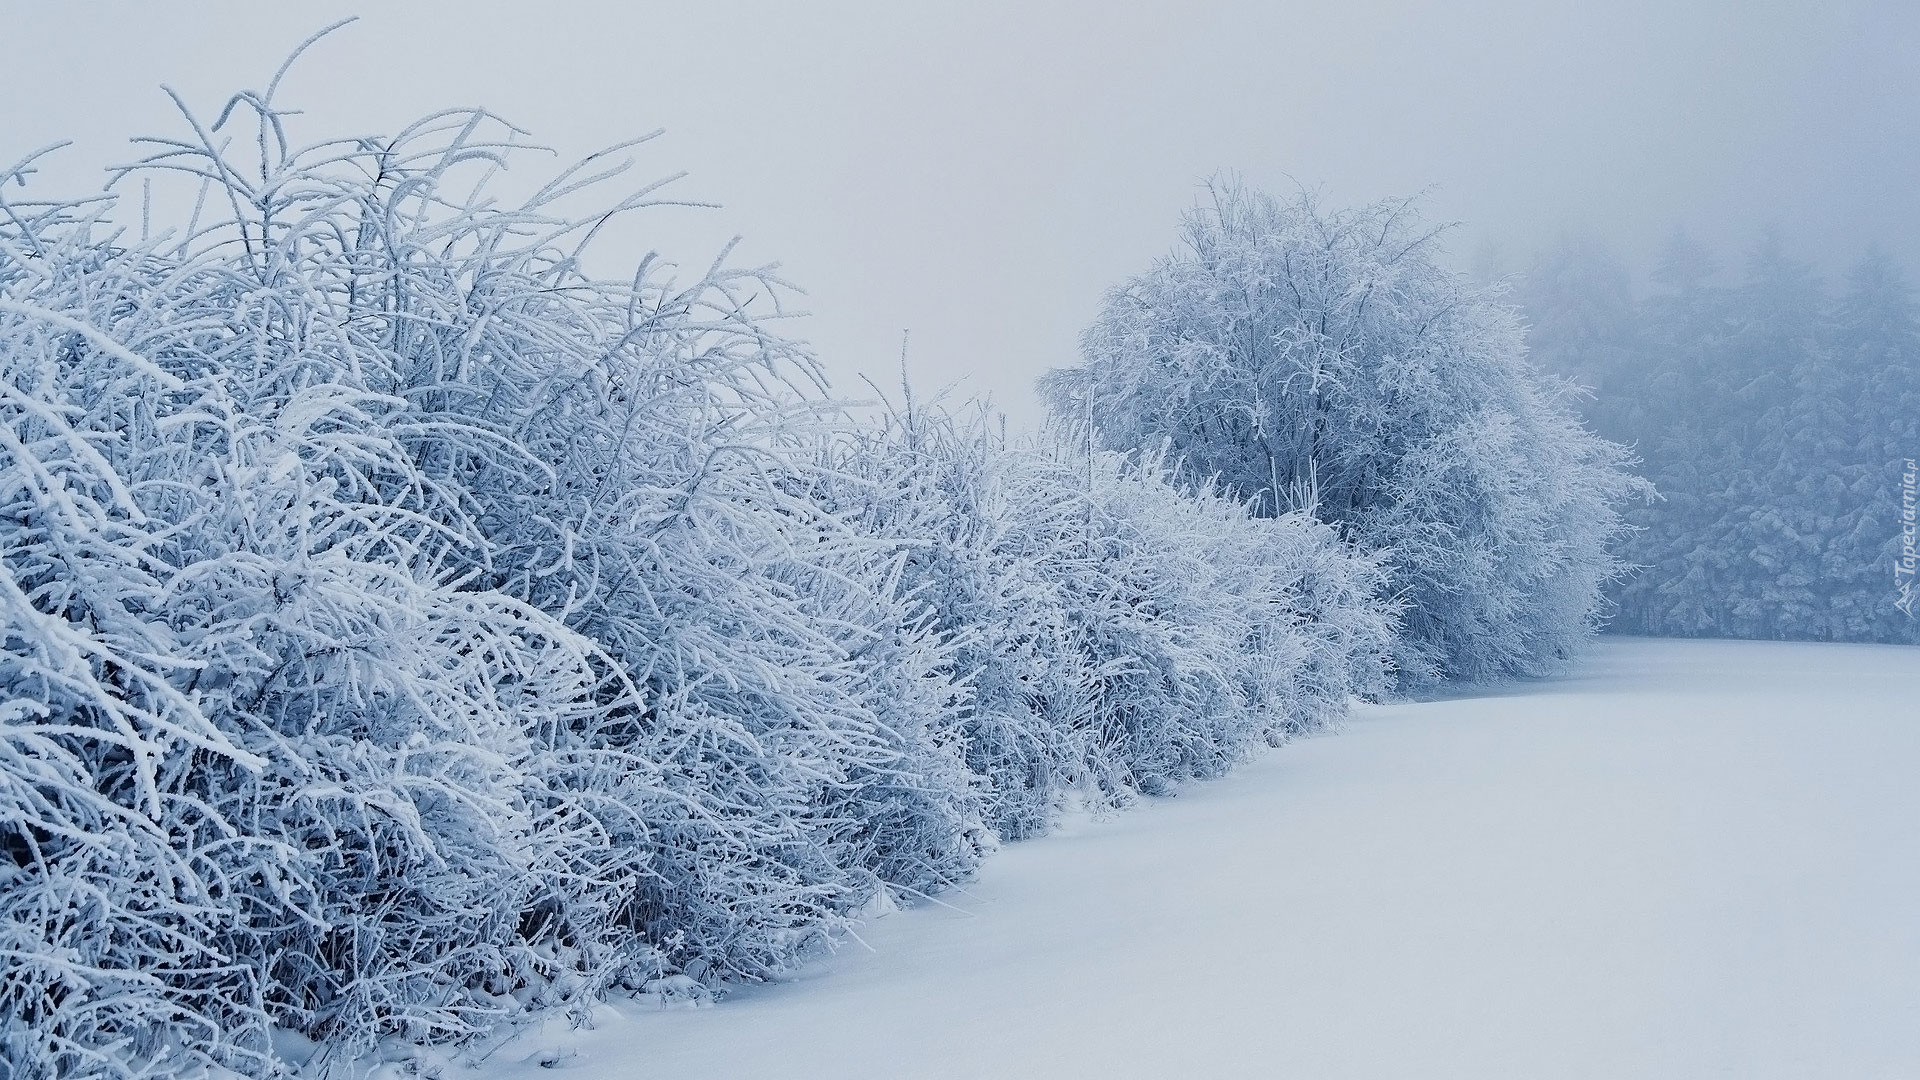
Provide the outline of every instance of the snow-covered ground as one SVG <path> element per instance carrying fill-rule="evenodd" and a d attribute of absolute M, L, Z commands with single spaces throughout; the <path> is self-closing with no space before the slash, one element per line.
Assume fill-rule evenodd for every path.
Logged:
<path fill-rule="evenodd" d="M 710 1009 L 607 1009 L 594 1031 L 531 1031 L 491 1056 L 483 1071 L 494 1078 L 553 1076 L 543 1057 L 574 1078 L 1271 1077 L 1335 1078 L 1920 1077 L 1920 650 L 1891 647 L 1608 640 L 1570 677 L 1451 699 L 1362 709 L 1344 732 L 1275 751 L 1229 779 L 1003 851 L 965 892 L 874 922 L 853 945 L 789 982 L 737 991 Z"/>

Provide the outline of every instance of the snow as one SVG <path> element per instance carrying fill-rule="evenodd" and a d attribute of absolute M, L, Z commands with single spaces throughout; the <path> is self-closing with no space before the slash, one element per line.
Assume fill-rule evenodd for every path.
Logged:
<path fill-rule="evenodd" d="M 854 944 L 782 983 L 736 990 L 711 1007 L 601 1009 L 595 1031 L 551 1023 L 498 1049 L 481 1069 L 492 1080 L 561 1074 L 583 1080 L 671 1077 L 1609 1077 L 1912 1077 L 1920 1072 L 1920 651 L 1898 647 L 1603 639 L 1571 676 L 1435 700 L 1360 708 L 1343 733 L 1295 742 L 1228 778 L 1002 851 L 964 891 L 870 923 Z"/>

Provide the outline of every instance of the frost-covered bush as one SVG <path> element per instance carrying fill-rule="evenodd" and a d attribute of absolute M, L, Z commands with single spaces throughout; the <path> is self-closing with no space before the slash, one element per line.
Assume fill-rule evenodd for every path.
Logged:
<path fill-rule="evenodd" d="M 1637 487 L 1624 471 L 1625 451 L 1586 432 L 1566 403 L 1529 365 L 1518 319 L 1508 305 L 1439 264 L 1433 232 L 1423 232 L 1405 202 L 1328 213 L 1306 194 L 1287 201 L 1227 185 L 1185 220 L 1185 248 L 1113 290 L 1083 341 L 1083 364 L 1051 373 L 1041 386 L 1059 420 L 1090 428 L 1100 443 L 1114 449 L 1167 446 L 1191 479 L 1216 482 L 1270 514 L 1308 507 L 1350 542 L 1386 557 L 1392 591 L 1405 607 L 1399 662 L 1403 682 L 1544 672 L 1572 653 L 1601 615 L 1601 587 L 1621 569 L 1612 549 L 1623 529 L 1617 505 Z"/>
<path fill-rule="evenodd" d="M 1069 788 L 1115 802 L 1225 770 L 1253 744 L 1317 726 L 1381 684 L 1393 610 L 1379 599 L 1379 564 L 1303 513 L 1264 517 L 1212 486 L 1180 484 L 1158 458 L 1019 447 L 925 417 L 861 429 L 828 408 L 811 358 L 767 329 L 784 286 L 767 272 L 715 268 L 679 284 L 652 260 L 620 280 L 589 277 L 580 254 L 605 216 L 647 204 L 645 191 L 577 219 L 564 209 L 624 167 L 592 159 L 517 201 L 488 194 L 516 134 L 483 112 L 442 113 L 390 137 L 297 143 L 271 93 L 241 95 L 116 180 L 140 200 L 27 201 L 0 179 L 0 969 L 0 1072 L 74 1077 L 178 1074 L 213 1064 L 271 1074 L 275 1028 L 326 1041 L 341 1061 L 381 1039 L 459 1040 L 503 1016 L 628 985 L 766 977 L 833 935 L 885 890 L 921 895 L 965 878 L 998 839 L 1042 832 Z"/>
<path fill-rule="evenodd" d="M 1059 792 L 1072 784 L 1085 741 L 1086 678 L 1071 645 L 1069 619 L 1058 590 L 1042 566 L 1070 555 L 1053 523 L 1064 512 L 1059 491 L 1022 485 L 1017 455 L 1002 450 L 980 430 L 963 428 L 944 415 L 910 408 L 876 426 L 854 426 L 819 451 L 810 482 L 820 503 L 839 508 L 857 533 L 900 545 L 899 589 L 919 606 L 928 627 L 949 652 L 947 665 L 959 693 L 941 713 L 935 740 L 961 753 L 970 790 L 996 835 L 1016 840 L 1047 831 Z"/>
<path fill-rule="evenodd" d="M 1391 641 L 1392 609 L 1375 598 L 1381 582 L 1375 560 L 1342 544 L 1334 530 L 1297 511 L 1271 519 L 1254 516 L 1246 504 L 1206 485 L 1181 485 L 1162 459 L 1107 452 L 1075 463 L 1074 473 L 1083 472 L 1088 545 L 1082 563 L 1063 578 L 1078 645 L 1094 674 L 1095 744 L 1090 764 L 1103 788 L 1160 794 L 1178 781 L 1220 776 L 1258 742 L 1277 744 L 1291 734 L 1314 729 L 1343 713 L 1350 696 L 1381 693 Z"/>
<path fill-rule="evenodd" d="M 631 816 L 592 798 L 594 729 L 637 701 L 590 642 L 512 597 L 466 587 L 452 552 L 473 540 L 460 511 L 411 461 L 417 419 L 403 401 L 333 377 L 358 359 L 347 312 L 332 320 L 307 282 L 214 242 L 124 241 L 100 215 L 106 204 L 12 205 L 0 239 L 0 429 L 9 455 L 0 482 L 7 627 L 0 660 L 5 862 L 0 885 L 7 1057 L 19 1075 L 164 1071 L 206 1058 L 259 1072 L 269 1020 L 354 1040 L 389 1031 L 417 1037 L 460 1035 L 497 1009 L 482 980 L 533 963 L 524 950 L 563 933 L 599 935 L 638 868 L 604 841 Z M 523 919 L 549 910 L 549 925 L 528 935 Z"/>
<path fill-rule="evenodd" d="M 809 357 L 756 321 L 751 293 L 776 294 L 785 287 L 766 273 L 717 269 L 681 288 L 645 264 L 630 281 L 591 280 L 555 242 L 570 230 L 546 205 L 596 178 L 563 175 L 518 210 L 437 211 L 474 135 L 461 126 L 453 143 L 381 152 L 423 164 L 390 191 L 375 183 L 332 211 L 326 234 L 359 238 L 339 256 L 335 289 L 379 316 L 377 348 L 393 363 L 369 368 L 379 389 L 416 403 L 423 415 L 414 461 L 436 486 L 455 492 L 478 540 L 457 556 L 467 583 L 500 591 L 559 619 L 603 649 L 644 696 L 644 708 L 614 728 L 617 749 L 649 761 L 660 779 L 619 796 L 647 825 L 633 837 L 648 868 L 625 915 L 663 964 L 720 975 L 764 977 L 837 926 L 884 882 L 923 887 L 963 877 L 978 856 L 980 827 L 950 754 L 928 743 L 921 728 L 952 699 L 941 649 L 896 590 L 897 545 L 857 536 L 797 483 L 789 451 L 812 439 L 818 380 Z M 940 852 L 921 851 L 923 826 L 941 831 Z M 487 440 L 445 438 L 444 430 L 485 431 Z"/>
<path fill-rule="evenodd" d="M 768 275 L 717 269 L 682 289 L 647 268 L 624 282 L 588 279 L 564 243 L 586 234 L 551 208 L 605 174 L 572 171 L 508 208 L 463 186 L 496 167 L 512 131 L 478 112 L 435 116 L 395 137 L 294 145 L 269 97 L 239 96 L 215 129 L 253 117 L 258 138 L 232 155 L 212 128 L 163 144 L 129 183 L 187 177 L 192 216 L 180 230 L 135 238 L 111 224 L 112 198 L 69 204 L 10 203 L 0 240 L 0 358 L 6 365 L 7 702 L 5 935 L 9 1062 L 68 1075 L 181 1067 L 197 1059 L 263 1069 L 270 1022 L 355 1047 L 375 1037 L 454 1038 L 530 998 L 671 970 L 763 976 L 830 932 L 886 883 L 927 889 L 965 876 L 988 843 L 959 751 L 928 732 L 957 696 L 942 645 L 898 586 L 899 544 L 861 535 L 809 498 L 780 451 L 808 430 L 810 361 L 756 323 L 748 292 L 780 288 Z"/>
<path fill-rule="evenodd" d="M 1341 543 L 1332 529 L 1298 513 L 1268 520 L 1211 488 L 1182 488 L 1159 459 L 1040 446 L 1013 447 L 981 425 L 910 405 L 883 426 L 859 431 L 829 452 L 831 501 L 857 509 L 861 527 L 909 545 L 902 580 L 949 644 L 968 694 L 955 716 L 968 767 L 984 783 L 987 818 L 1004 838 L 1027 837 L 1047 830 L 1062 795 L 1072 788 L 1113 804 L 1227 770 L 1252 746 L 1316 728 L 1343 713 L 1350 698 L 1383 690 L 1394 611 L 1378 599 L 1378 562 Z"/>

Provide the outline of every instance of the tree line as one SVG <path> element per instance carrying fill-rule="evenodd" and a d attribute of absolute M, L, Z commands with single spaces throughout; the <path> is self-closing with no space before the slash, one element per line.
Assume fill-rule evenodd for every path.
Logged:
<path fill-rule="evenodd" d="M 1589 389 L 1580 410 L 1597 433 L 1631 447 L 1659 498 L 1629 505 L 1625 515 L 1635 528 L 1620 550 L 1637 571 L 1611 585 L 1612 630 L 1641 634 L 1920 643 L 1920 623 L 1901 607 L 1905 474 L 1920 451 L 1920 316 L 1912 285 L 1886 252 L 1868 252 L 1831 289 L 1773 235 L 1764 236 L 1741 260 L 1723 260 L 1678 234 L 1664 248 L 1647 282 L 1637 284 L 1618 256 L 1593 240 L 1568 239 L 1540 255 L 1519 279 L 1516 295 L 1530 323 L 1531 352 L 1542 367 Z"/>

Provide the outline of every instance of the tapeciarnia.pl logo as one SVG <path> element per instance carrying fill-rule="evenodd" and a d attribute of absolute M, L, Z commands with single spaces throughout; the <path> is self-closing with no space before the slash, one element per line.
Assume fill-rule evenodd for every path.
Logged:
<path fill-rule="evenodd" d="M 1915 615 L 1914 607 L 1916 596 L 1914 591 L 1916 564 L 1916 459 L 1905 459 L 1902 477 L 1901 506 L 1900 516 L 1901 528 L 1900 554 L 1896 557 L 1894 570 L 1897 593 L 1895 605 L 1911 618 Z"/>

